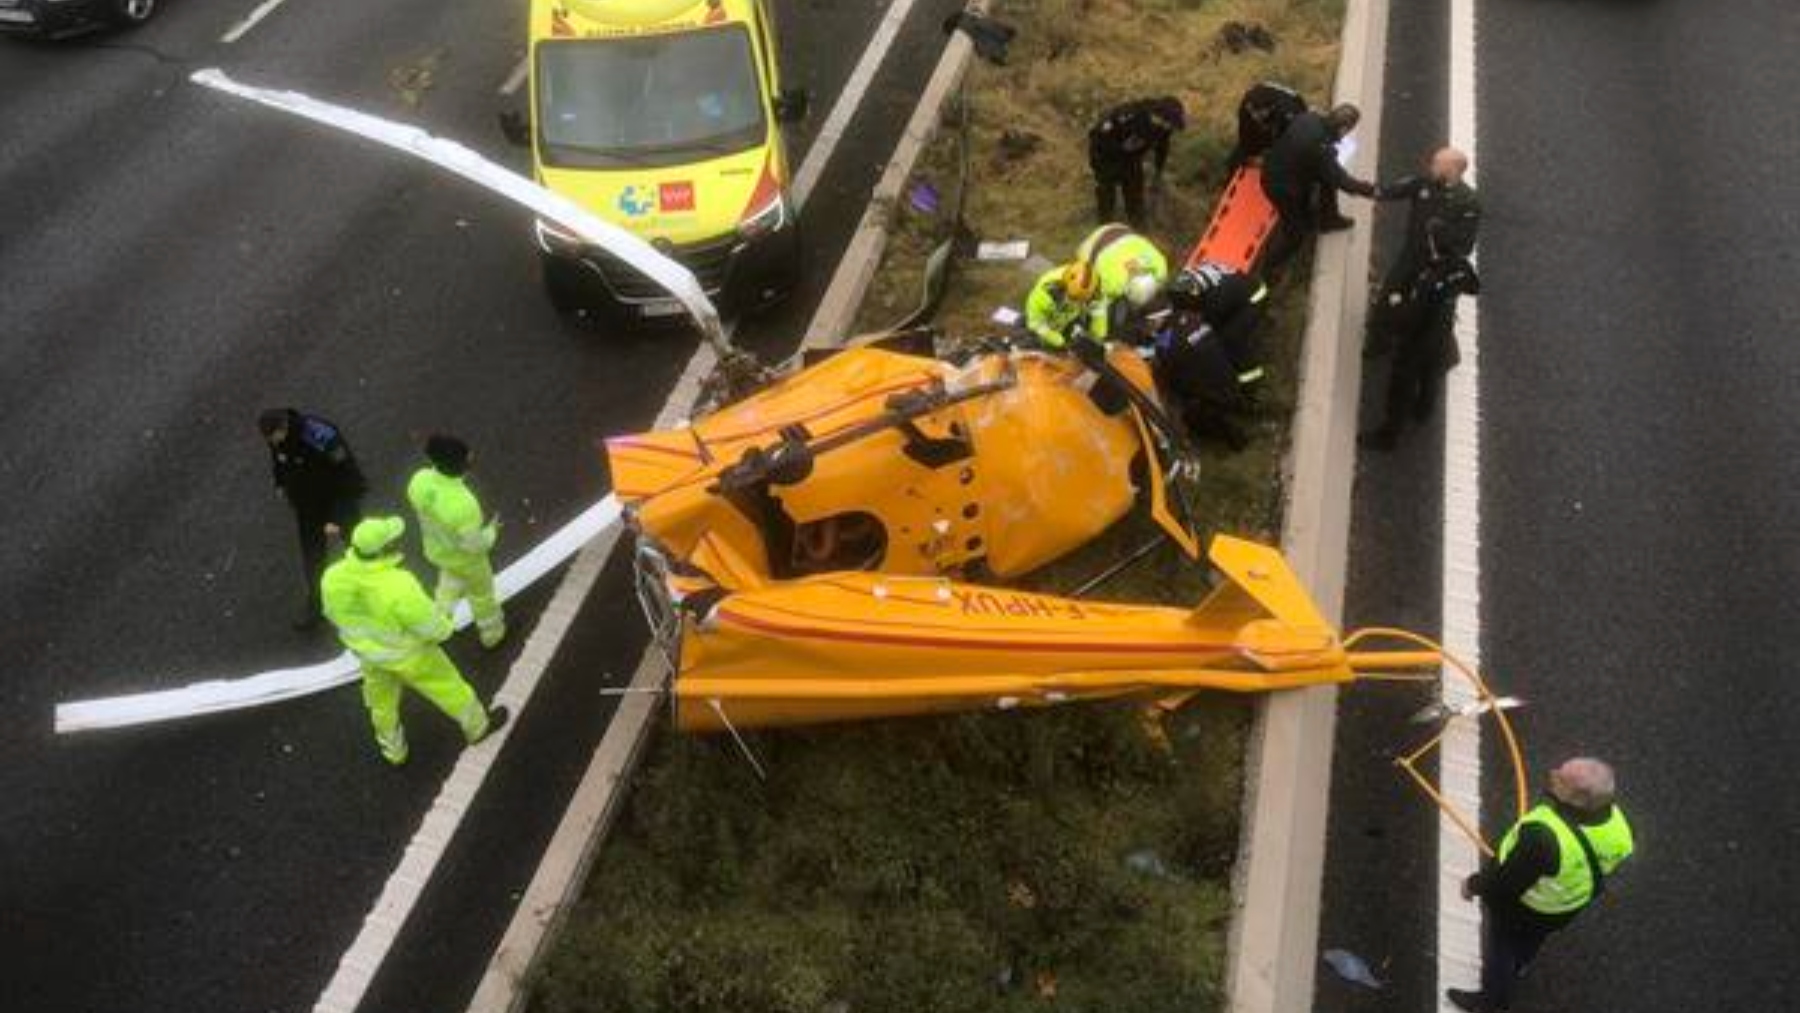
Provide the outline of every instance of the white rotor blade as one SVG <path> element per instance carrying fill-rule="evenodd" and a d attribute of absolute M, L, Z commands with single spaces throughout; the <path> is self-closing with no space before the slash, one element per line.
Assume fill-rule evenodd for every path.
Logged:
<path fill-rule="evenodd" d="M 267 705 L 323 691 L 357 681 L 361 676 L 356 660 L 346 652 L 331 659 L 308 666 L 280 669 L 233 679 L 212 679 L 171 689 L 56 704 L 55 731 L 60 734 L 142 725 Z M 621 510 L 616 498 L 609 494 L 560 528 L 496 575 L 496 596 L 504 601 L 519 593 L 575 554 L 582 546 L 619 521 Z M 467 602 L 461 602 L 453 619 L 458 629 L 468 626 L 471 619 Z"/>
<path fill-rule="evenodd" d="M 687 309 L 706 339 L 722 349 L 726 343 L 720 315 L 693 273 L 633 233 L 605 221 L 572 201 L 488 160 L 462 144 L 433 136 L 418 128 L 321 101 L 297 92 L 266 89 L 239 83 L 215 67 L 196 71 L 189 77 L 194 83 L 352 133 L 435 164 L 511 201 L 616 256 L 663 287 Z"/>

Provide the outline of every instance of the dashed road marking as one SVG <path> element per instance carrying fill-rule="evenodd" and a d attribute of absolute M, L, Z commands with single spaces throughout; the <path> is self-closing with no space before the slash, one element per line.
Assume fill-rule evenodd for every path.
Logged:
<path fill-rule="evenodd" d="M 229 29 L 220 37 L 220 43 L 232 44 L 238 41 L 283 4 L 286 0 L 264 0 L 244 18 Z"/>
<path fill-rule="evenodd" d="M 529 56 L 521 58 L 505 80 L 497 89 L 497 93 L 502 96 L 510 96 L 517 92 L 526 81 L 529 70 Z"/>

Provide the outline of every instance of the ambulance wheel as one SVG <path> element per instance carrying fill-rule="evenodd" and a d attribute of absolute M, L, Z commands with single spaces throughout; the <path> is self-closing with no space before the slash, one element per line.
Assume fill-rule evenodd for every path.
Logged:
<path fill-rule="evenodd" d="M 149 21 L 158 9 L 158 0 L 109 0 L 108 8 L 108 17 L 116 26 L 128 28 L 139 26 Z"/>

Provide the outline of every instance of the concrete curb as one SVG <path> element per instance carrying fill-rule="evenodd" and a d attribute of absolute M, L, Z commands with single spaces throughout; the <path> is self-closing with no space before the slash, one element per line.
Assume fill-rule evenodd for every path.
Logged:
<path fill-rule="evenodd" d="M 950 39 L 879 181 L 802 340 L 802 348 L 830 347 L 850 337 L 861 305 L 880 265 L 902 191 L 926 146 L 935 138 L 942 124 L 944 106 L 965 78 L 975 50 L 967 33 L 957 32 Z M 975 0 L 967 8 L 978 13 L 986 10 L 988 0 Z"/>
<path fill-rule="evenodd" d="M 1337 695 L 1333 687 L 1267 696 L 1259 710 L 1250 753 L 1242 836 L 1234 886 L 1235 915 L 1229 944 L 1228 1008 L 1238 1013 L 1307 1013 L 1313 1002 Z M 1366 267 L 1371 256 L 1371 208 L 1361 201 L 1352 210 L 1357 228 L 1319 243 L 1311 286 L 1293 441 L 1288 461 L 1288 500 L 1283 545 L 1287 557 L 1330 621 L 1342 621 L 1361 375 L 1361 343 L 1367 303 Z M 1378 159 L 1389 0 L 1348 0 L 1335 92 L 1339 100 L 1359 103 L 1364 113 L 1359 161 L 1366 168 Z"/>
<path fill-rule="evenodd" d="M 636 767 L 668 673 L 668 663 L 654 646 L 647 650 L 577 789 L 468 1006 L 469 1013 L 512 1013 L 523 1008 L 530 991 L 524 985 L 551 941 L 559 933 L 625 796 L 619 789 Z"/>
<path fill-rule="evenodd" d="M 602 739 L 467 1007 L 467 1013 L 520 1013 L 529 995 L 528 980 L 560 931 L 623 800 L 621 789 L 635 768 L 656 710 L 654 690 L 663 686 L 669 674 L 667 662 L 653 645 L 646 650 L 627 693 Z M 964 78 L 974 52 L 966 33 L 951 37 L 876 187 L 803 339 L 804 348 L 835 344 L 847 336 L 885 250 L 892 210 L 921 153 L 938 131 L 945 104 Z M 985 10 L 986 0 L 977 0 L 970 9 Z"/>

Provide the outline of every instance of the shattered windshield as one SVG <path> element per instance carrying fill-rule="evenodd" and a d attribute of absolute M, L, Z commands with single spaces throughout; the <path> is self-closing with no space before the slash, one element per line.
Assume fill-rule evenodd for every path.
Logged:
<path fill-rule="evenodd" d="M 570 167 L 611 167 L 668 165 L 736 153 L 761 144 L 765 136 L 764 111 L 749 35 L 740 24 L 713 29 L 643 37 L 545 42 L 537 50 L 537 88 L 539 139 L 545 162 Z"/>

